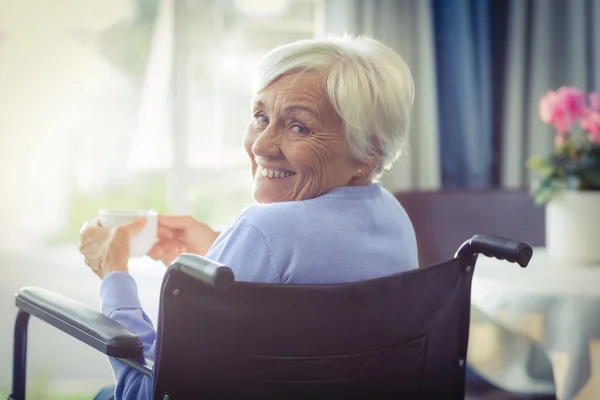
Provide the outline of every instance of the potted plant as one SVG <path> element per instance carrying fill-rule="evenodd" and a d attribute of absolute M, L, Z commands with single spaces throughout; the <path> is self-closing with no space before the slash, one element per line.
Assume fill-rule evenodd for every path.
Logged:
<path fill-rule="evenodd" d="M 573 87 L 562 87 L 556 91 L 550 91 L 541 98 L 539 110 L 541 119 L 546 123 L 552 125 L 556 131 L 554 151 L 547 156 L 534 156 L 529 161 L 529 166 L 539 173 L 539 180 L 535 182 L 532 188 L 532 195 L 536 203 L 546 205 L 546 246 L 550 255 L 577 263 L 592 264 L 600 264 L 600 244 L 597 240 L 600 235 L 600 93 L 592 93 L 588 95 L 583 91 Z"/>

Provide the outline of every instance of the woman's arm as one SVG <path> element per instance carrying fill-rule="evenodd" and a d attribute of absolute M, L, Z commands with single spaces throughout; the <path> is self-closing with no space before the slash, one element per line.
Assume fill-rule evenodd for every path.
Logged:
<path fill-rule="evenodd" d="M 242 221 L 236 221 L 214 245 L 209 253 L 215 259 L 233 267 L 238 278 L 249 281 L 270 282 L 278 281 L 277 275 L 273 269 L 272 256 L 262 233 L 252 226 Z M 139 300 L 135 280 L 128 273 L 119 271 L 108 274 L 104 277 L 101 286 L 102 313 L 121 324 L 137 335 L 144 344 L 144 355 L 153 360 L 155 356 L 155 347 L 156 333 L 148 316 L 144 313 Z M 110 358 L 116 381 L 116 399 L 151 399 L 153 383 L 151 378 L 139 372 L 133 368 L 114 358 Z"/>
<path fill-rule="evenodd" d="M 130 251 L 130 238 L 140 232 L 146 224 L 145 218 L 140 218 L 128 224 L 109 229 L 100 226 L 95 222 L 85 224 L 80 233 L 80 243 L 79 248 L 84 257 L 85 262 L 102 280 L 100 294 L 103 314 L 120 323 L 138 336 L 144 345 L 144 355 L 149 358 L 154 359 L 154 345 L 156 337 L 156 333 L 149 318 L 143 311 L 137 293 L 137 287 L 134 280 L 128 273 L 128 262 Z M 116 359 L 110 358 L 117 382 L 116 395 L 117 399 L 150 399 L 152 392 L 152 379 Z"/>
<path fill-rule="evenodd" d="M 134 279 L 126 272 L 114 272 L 105 276 L 101 284 L 100 292 L 103 314 L 116 321 L 137 335 L 144 345 L 144 356 L 154 360 L 156 334 L 151 321 L 142 309 L 137 292 L 137 286 Z M 151 399 L 153 382 L 151 378 L 120 361 L 111 357 L 110 360 L 116 381 L 116 399 Z"/>
<path fill-rule="evenodd" d="M 178 255 L 182 253 L 191 253 L 205 256 L 220 234 L 205 224 L 196 220 L 190 216 L 169 216 L 160 214 L 158 220 L 158 241 L 149 252 L 148 256 L 169 266 Z"/>
<path fill-rule="evenodd" d="M 118 227 L 111 231 L 95 226 L 85 226 L 81 233 L 80 251 L 84 254 L 86 262 L 98 276 L 102 278 L 100 293 L 102 304 L 102 313 L 121 324 L 139 337 L 144 345 L 144 355 L 154 361 L 156 333 L 148 316 L 144 313 L 139 300 L 135 280 L 128 274 L 127 261 L 129 254 L 129 238 L 141 229 L 146 221 L 142 219 L 131 224 Z M 260 282 L 279 282 L 280 278 L 274 258 L 263 233 L 253 225 L 241 219 L 235 219 L 222 234 L 211 239 L 211 247 L 207 257 L 225 264 L 233 269 L 237 280 Z M 151 399 L 153 385 L 152 378 L 114 358 L 110 358 L 116 380 L 116 399 Z"/>

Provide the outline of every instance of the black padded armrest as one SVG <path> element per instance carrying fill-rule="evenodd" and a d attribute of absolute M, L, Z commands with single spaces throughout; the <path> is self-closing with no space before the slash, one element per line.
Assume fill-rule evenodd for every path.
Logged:
<path fill-rule="evenodd" d="M 79 302 L 57 293 L 36 287 L 23 287 L 16 295 L 16 306 L 24 312 L 40 319 L 109 356 L 120 358 L 135 358 L 143 355 L 143 344 L 137 336 L 117 322 L 86 306 Z"/>

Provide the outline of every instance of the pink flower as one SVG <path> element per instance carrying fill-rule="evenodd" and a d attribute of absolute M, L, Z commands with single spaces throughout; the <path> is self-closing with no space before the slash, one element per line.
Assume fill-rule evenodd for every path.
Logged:
<path fill-rule="evenodd" d="M 582 129 L 588 132 L 588 137 L 591 142 L 597 145 L 600 145 L 600 112 L 590 110 L 581 120 L 580 124 Z"/>
<path fill-rule="evenodd" d="M 589 94 L 589 108 L 595 111 L 600 112 L 600 92 L 595 92 L 597 93 L 593 93 Z"/>
<path fill-rule="evenodd" d="M 552 118 L 554 111 L 557 106 L 557 99 L 556 92 L 552 91 L 548 91 L 547 94 L 542 97 L 539 104 L 539 111 L 541 119 L 544 123 L 549 124 L 552 122 Z"/>
<path fill-rule="evenodd" d="M 583 91 L 573 87 L 561 87 L 557 92 L 560 97 L 562 102 L 564 106 L 568 111 L 574 119 L 581 117 L 585 114 L 586 110 L 586 93 Z"/>
<path fill-rule="evenodd" d="M 563 98 L 558 92 L 548 91 L 546 95 L 541 98 L 539 106 L 539 111 L 542 121 L 548 124 L 552 124 L 559 133 L 566 133 L 570 131 L 575 118 L 574 118 L 563 100 Z"/>

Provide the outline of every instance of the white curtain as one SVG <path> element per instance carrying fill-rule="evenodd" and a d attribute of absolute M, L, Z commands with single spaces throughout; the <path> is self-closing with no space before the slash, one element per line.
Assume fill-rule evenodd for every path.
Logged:
<path fill-rule="evenodd" d="M 135 170 L 166 169 L 173 166 L 173 150 L 174 152 L 172 113 L 171 105 L 172 99 L 171 93 L 172 73 L 174 50 L 174 12 L 172 0 L 159 0 L 158 2 L 156 22 L 154 28 L 149 57 L 143 84 L 137 123 L 131 144 L 128 162 L 128 169 Z"/>
<path fill-rule="evenodd" d="M 416 93 L 410 132 L 408 154 L 402 157 L 382 180 L 382 184 L 390 190 L 423 189 L 437 189 L 440 185 L 440 168 L 438 134 L 437 101 L 433 26 L 431 4 L 429 0 L 325 0 L 325 33 L 346 34 L 366 34 L 381 41 L 395 50 L 402 56 L 412 72 L 416 88 Z"/>
<path fill-rule="evenodd" d="M 600 6 L 600 0 L 512 0 L 510 4 L 508 20 L 506 68 L 502 138 L 502 186 L 509 188 L 521 188 L 529 186 L 530 180 L 525 161 L 533 154 L 548 154 L 553 148 L 553 134 L 551 128 L 543 124 L 539 116 L 539 100 L 547 91 L 565 85 L 573 85 L 588 91 L 600 91 Z"/>

